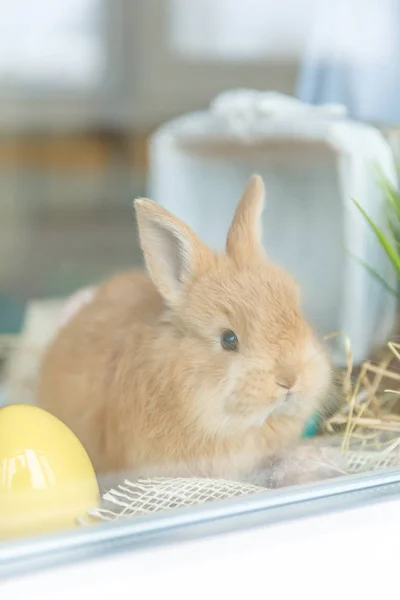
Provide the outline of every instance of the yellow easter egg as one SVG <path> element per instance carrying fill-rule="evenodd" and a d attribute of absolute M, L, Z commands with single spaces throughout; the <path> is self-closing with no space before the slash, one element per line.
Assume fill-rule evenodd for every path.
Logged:
<path fill-rule="evenodd" d="M 86 452 L 79 440 L 66 425 L 49 413 L 37 407 L 25 405 L 10 405 L 0 408 L 0 538 L 43 533 L 76 526 L 78 517 L 86 515 L 87 510 L 99 506 L 99 491 L 94 469 Z"/>

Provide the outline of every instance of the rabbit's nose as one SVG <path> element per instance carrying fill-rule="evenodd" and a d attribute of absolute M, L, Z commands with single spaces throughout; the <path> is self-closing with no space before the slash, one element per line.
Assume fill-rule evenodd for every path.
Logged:
<path fill-rule="evenodd" d="M 280 387 L 288 391 L 290 391 L 294 386 L 296 382 L 297 377 L 293 374 L 289 373 L 284 373 L 286 374 L 280 374 L 276 379 L 276 384 Z"/>
<path fill-rule="evenodd" d="M 287 384 L 280 381 L 276 381 L 276 384 L 280 387 L 284 389 L 289 391 L 290 390 L 292 386 L 288 385 Z"/>
<path fill-rule="evenodd" d="M 292 397 L 293 391 L 293 387 L 295 383 L 295 380 L 289 380 L 291 381 L 284 379 L 277 379 L 276 382 L 277 386 L 285 391 L 284 395 L 284 399 L 285 401 L 290 400 L 288 399 Z"/>

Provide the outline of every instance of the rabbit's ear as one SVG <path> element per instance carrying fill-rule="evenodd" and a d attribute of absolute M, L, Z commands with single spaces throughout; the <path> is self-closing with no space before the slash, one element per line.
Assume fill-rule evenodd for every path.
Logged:
<path fill-rule="evenodd" d="M 143 251 L 147 269 L 153 282 L 162 296 L 171 307 L 180 302 L 185 286 L 201 271 L 205 269 L 212 259 L 211 251 L 194 233 L 189 227 L 155 202 L 147 199 L 139 199 L 134 202 L 137 218 L 140 242 Z"/>
<path fill-rule="evenodd" d="M 260 218 L 264 207 L 264 196 L 265 192 L 262 178 L 257 175 L 253 175 L 249 181 L 243 193 L 237 208 L 230 228 L 228 233 L 226 245 L 226 252 L 237 262 L 244 265 L 254 257 L 263 253 Z"/>

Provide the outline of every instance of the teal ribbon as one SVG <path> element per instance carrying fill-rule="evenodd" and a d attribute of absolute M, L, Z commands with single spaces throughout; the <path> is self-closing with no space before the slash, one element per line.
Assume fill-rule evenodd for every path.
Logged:
<path fill-rule="evenodd" d="M 317 415 L 313 415 L 306 424 L 302 435 L 303 438 L 308 438 L 313 437 L 318 433 L 320 422 L 319 423 L 319 418 Z"/>

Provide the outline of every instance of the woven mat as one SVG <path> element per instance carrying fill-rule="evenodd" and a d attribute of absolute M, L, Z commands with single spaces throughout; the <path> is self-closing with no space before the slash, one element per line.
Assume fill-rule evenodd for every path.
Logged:
<path fill-rule="evenodd" d="M 107 491 L 102 497 L 102 504 L 100 508 L 90 511 L 89 515 L 90 519 L 105 521 L 114 521 L 125 517 L 142 516 L 184 507 L 196 506 L 210 502 L 237 497 L 242 497 L 256 493 L 265 492 L 268 488 L 258 485 L 216 479 L 196 478 L 161 478 L 144 479 L 133 482 L 126 479 L 119 485 Z M 383 468 L 398 467 L 400 463 L 398 449 L 398 442 L 383 452 L 365 451 L 350 451 L 346 453 L 347 470 L 338 472 L 338 475 L 351 475 Z M 81 524 L 90 522 L 83 520 Z"/>
<path fill-rule="evenodd" d="M 113 521 L 122 517 L 147 515 L 177 508 L 194 506 L 225 499 L 244 496 L 265 491 L 265 488 L 253 485 L 223 480 L 192 478 L 153 478 L 138 481 L 134 483 L 127 480 L 103 495 L 103 504 L 101 508 L 90 511 L 90 517 L 104 521 Z"/>

